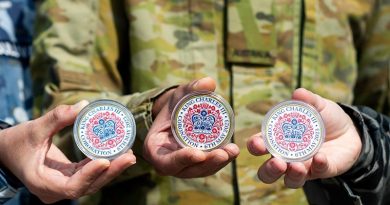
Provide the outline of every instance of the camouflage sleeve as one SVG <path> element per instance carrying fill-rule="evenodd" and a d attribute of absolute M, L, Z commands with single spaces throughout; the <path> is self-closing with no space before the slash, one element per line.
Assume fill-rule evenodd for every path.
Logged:
<path fill-rule="evenodd" d="M 354 40 L 358 50 L 359 67 L 358 80 L 355 89 L 355 104 L 369 106 L 382 113 L 390 115 L 390 0 L 385 0 L 383 1 L 376 1 L 371 10 L 371 16 L 366 16 L 361 19 L 357 19 L 351 18 L 352 27 L 354 32 Z"/>
<path fill-rule="evenodd" d="M 32 74 L 36 99 L 34 112 L 39 114 L 44 110 L 50 109 L 59 104 L 72 104 L 84 99 L 90 100 L 99 99 L 110 99 L 118 101 L 127 106 L 132 112 L 136 120 L 137 132 L 137 137 L 132 149 L 137 156 L 137 166 L 132 166 L 126 175 L 138 175 L 147 172 L 150 168 L 148 164 L 142 160 L 142 151 L 143 141 L 152 122 L 151 111 L 154 98 L 166 90 L 165 88 L 157 88 L 141 93 L 135 93 L 131 95 L 123 95 L 125 88 L 130 82 L 123 83 L 120 71 L 118 69 L 117 61 L 119 57 L 118 44 L 117 31 L 113 21 L 113 13 L 110 9 L 112 1 L 63 1 L 49 0 L 42 3 L 38 11 L 36 22 L 36 34 L 33 45 L 34 53 L 32 57 Z M 75 161 L 83 158 L 82 154 L 73 143 L 71 129 L 66 129 L 60 133 L 60 137 L 55 138 L 55 142 L 70 159 Z"/>

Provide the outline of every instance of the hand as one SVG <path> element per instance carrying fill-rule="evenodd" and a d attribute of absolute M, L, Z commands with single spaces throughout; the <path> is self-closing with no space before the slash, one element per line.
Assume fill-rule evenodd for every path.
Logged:
<path fill-rule="evenodd" d="M 344 173 L 350 169 L 357 159 L 361 151 L 362 144 L 358 133 L 350 117 L 343 111 L 339 105 L 329 100 L 325 99 L 302 88 L 296 90 L 293 94 L 293 99 L 303 101 L 314 106 L 320 113 L 324 121 L 326 132 L 326 136 L 325 141 L 320 148 L 318 153 L 314 155 L 312 159 L 302 162 L 287 163 L 280 159 L 272 157 L 259 167 L 258 174 L 259 179 L 265 183 L 272 183 L 284 175 L 284 182 L 287 187 L 296 188 L 303 186 L 306 180 L 321 178 L 330 178 Z M 250 153 L 257 156 L 267 154 L 265 146 L 260 133 L 248 139 L 247 146 Z"/>
<path fill-rule="evenodd" d="M 239 152 L 237 145 L 230 143 L 221 148 L 209 152 L 205 152 L 192 148 L 187 147 L 183 148 L 177 143 L 171 131 L 171 114 L 178 101 L 187 94 L 193 91 L 214 91 L 216 86 L 214 80 L 210 78 L 204 78 L 186 85 L 182 85 L 175 89 L 171 89 L 162 96 L 160 96 L 157 103 L 164 104 L 158 113 L 151 128 L 150 129 L 144 143 L 144 158 L 148 160 L 155 168 L 158 173 L 162 175 L 169 175 L 184 178 L 204 177 L 214 174 L 238 156 Z"/>
<path fill-rule="evenodd" d="M 52 136 L 64 127 L 72 124 L 81 108 L 87 104 L 87 101 L 82 101 L 74 106 L 67 106 L 63 105 L 56 108 L 40 118 L 0 131 L 0 148 L 1 152 L 0 156 L 1 162 L 21 180 L 29 190 L 40 198 L 44 203 L 52 203 L 62 199 L 75 199 L 95 192 L 122 172 L 126 168 L 135 163 L 135 157 L 131 151 L 117 158 L 111 162 L 105 159 L 99 159 L 95 160 L 85 159 L 78 163 L 71 163 L 64 155 L 52 142 Z"/>

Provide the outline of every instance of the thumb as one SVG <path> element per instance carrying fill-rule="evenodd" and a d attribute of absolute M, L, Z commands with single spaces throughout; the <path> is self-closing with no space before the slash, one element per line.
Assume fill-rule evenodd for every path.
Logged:
<path fill-rule="evenodd" d="M 84 100 L 83 100 L 73 105 L 62 105 L 58 106 L 40 118 L 39 117 L 36 121 L 36 126 L 38 126 L 42 128 L 43 133 L 46 133 L 42 136 L 51 136 L 53 135 L 65 127 L 70 125 L 73 124 L 77 116 L 77 115 L 81 110 L 83 108 L 88 104 L 88 101 Z"/>
<path fill-rule="evenodd" d="M 324 109 L 326 104 L 325 99 L 324 99 L 318 95 L 313 93 L 309 91 L 304 88 L 299 88 L 295 90 L 293 94 L 292 99 L 302 101 L 311 105 L 314 106 L 315 109 L 320 112 Z"/>
<path fill-rule="evenodd" d="M 210 77 L 204 77 L 206 78 L 202 78 L 193 82 L 191 88 L 194 91 L 214 91 L 216 89 L 216 85 L 215 80 Z"/>
<path fill-rule="evenodd" d="M 216 88 L 216 84 L 214 80 L 210 77 L 206 77 L 198 80 L 196 80 L 188 84 L 182 85 L 175 89 L 175 90 L 173 94 L 169 100 L 168 108 L 167 112 L 172 112 L 177 103 L 185 96 L 190 93 L 196 91 L 200 91 L 213 92 Z"/>

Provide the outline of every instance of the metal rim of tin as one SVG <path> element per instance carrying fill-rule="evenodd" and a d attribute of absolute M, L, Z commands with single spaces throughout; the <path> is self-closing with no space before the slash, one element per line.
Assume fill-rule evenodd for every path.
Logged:
<path fill-rule="evenodd" d="M 136 132 L 136 126 L 134 118 L 132 114 L 125 106 L 118 102 L 111 100 L 104 99 L 102 100 L 97 100 L 90 103 L 79 112 L 73 127 L 73 134 L 74 140 L 77 146 L 83 154 L 92 159 L 104 158 L 109 160 L 113 160 L 120 155 L 126 153 L 132 146 L 135 140 Z M 100 126 L 96 129 L 109 129 L 110 132 L 113 128 L 115 132 L 114 140 L 116 137 L 119 142 L 113 147 L 102 149 L 96 148 L 87 136 L 90 134 L 97 145 L 99 141 L 95 140 L 101 140 L 107 133 L 103 131 L 103 136 L 97 130 L 95 133 L 95 127 Z M 90 133 L 86 133 L 88 128 L 91 128 L 91 123 L 98 114 L 103 115 L 108 119 L 107 114 L 114 118 L 106 121 L 99 119 L 98 125 L 94 124 L 92 131 L 94 134 Z M 102 141 L 108 146 L 113 146 L 108 143 L 110 143 L 111 138 Z M 106 106 L 110 110 L 104 110 L 104 106 Z M 84 129 L 80 127 L 84 125 Z M 113 121 L 108 124 L 110 120 Z M 113 122 L 115 126 L 112 126 Z"/>
<path fill-rule="evenodd" d="M 302 162 L 307 160 L 314 156 L 315 153 L 317 153 L 325 139 L 325 127 L 321 116 L 317 110 L 311 105 L 301 101 L 293 100 L 289 100 L 277 104 L 269 111 L 267 113 L 262 123 L 262 136 L 266 147 L 270 154 L 287 162 Z M 280 115 L 290 111 L 285 110 L 288 107 L 292 107 L 294 106 L 306 109 L 313 117 L 309 117 L 311 126 L 303 128 L 299 121 L 293 121 L 294 117 L 291 121 L 284 124 L 280 127 L 281 122 L 275 119 L 280 117 Z M 295 147 L 296 150 L 291 150 L 294 142 L 289 140 L 294 140 L 288 133 L 291 133 L 292 126 L 295 128 L 295 132 L 300 133 L 308 131 L 313 131 L 313 134 L 308 145 L 303 142 Z M 306 115 L 302 113 L 301 116 L 296 114 L 295 116 L 299 118 Z M 279 133 L 279 138 L 275 137 L 276 133 L 275 132 Z M 298 146 L 299 145 L 305 148 L 299 150 Z M 290 139 L 286 140 L 287 136 L 290 136 Z M 286 145 L 282 142 L 291 143 Z M 281 131 L 283 139 L 280 138 Z M 280 130 L 280 129 L 284 125 L 284 129 Z M 307 136 L 306 132 L 305 136 Z"/>
<path fill-rule="evenodd" d="M 172 113 L 171 118 L 171 122 L 172 124 L 171 129 L 174 136 L 177 142 L 183 147 L 190 147 L 198 149 L 204 151 L 210 151 L 221 147 L 229 142 L 234 132 L 234 124 L 235 126 L 234 117 L 234 113 L 229 103 L 225 99 L 213 92 L 207 91 L 195 91 L 189 94 L 188 94 L 181 99 L 176 105 Z M 219 142 L 214 142 L 214 140 L 210 142 L 204 143 L 195 141 L 186 135 L 184 130 L 181 135 L 180 132 L 179 115 L 185 118 L 187 113 L 183 107 L 188 105 L 188 107 L 195 104 L 195 101 L 201 97 L 206 97 L 214 100 L 220 104 L 221 115 L 224 121 L 221 126 L 217 127 L 216 129 L 223 127 L 226 129 L 220 129 L 220 133 L 215 140 L 219 139 Z M 216 120 L 215 124 L 221 122 L 220 120 Z M 184 125 L 184 122 L 181 123 Z M 190 102 L 194 102 L 193 104 Z M 212 103 L 208 103 L 212 105 Z M 225 114 L 221 113 L 224 112 Z"/>

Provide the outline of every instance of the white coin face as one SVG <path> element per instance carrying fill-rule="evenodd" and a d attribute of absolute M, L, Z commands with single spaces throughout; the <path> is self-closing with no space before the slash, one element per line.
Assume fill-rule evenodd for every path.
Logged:
<path fill-rule="evenodd" d="M 230 141 L 234 131 L 234 115 L 231 107 L 222 97 L 210 92 L 194 92 L 184 97 L 176 106 L 172 114 L 172 131 L 178 143 L 183 147 L 187 146 L 206 151 L 209 151 L 221 147 Z"/>
<path fill-rule="evenodd" d="M 271 109 L 266 115 L 262 125 L 262 135 L 268 151 L 274 156 L 282 159 L 288 162 L 304 161 L 312 157 L 319 149 L 325 138 L 325 128 L 321 116 L 312 106 L 300 101 L 289 100 L 278 104 Z"/>
<path fill-rule="evenodd" d="M 94 159 L 100 158 L 113 159 L 122 154 L 132 147 L 135 139 L 136 131 L 135 121 L 133 116 L 129 110 L 120 103 L 110 100 L 97 100 L 86 106 L 79 114 L 74 125 L 74 130 L 73 128 L 75 142 L 80 150 L 88 157 Z"/>

